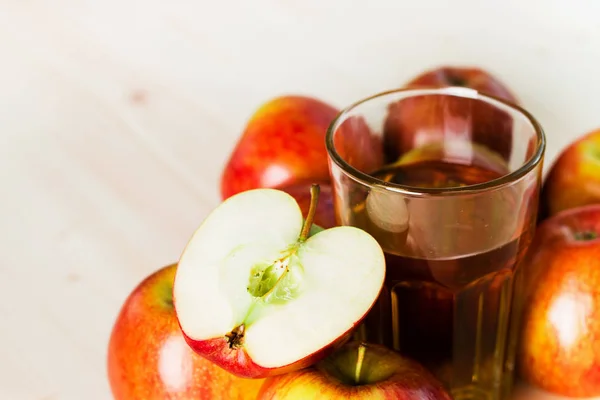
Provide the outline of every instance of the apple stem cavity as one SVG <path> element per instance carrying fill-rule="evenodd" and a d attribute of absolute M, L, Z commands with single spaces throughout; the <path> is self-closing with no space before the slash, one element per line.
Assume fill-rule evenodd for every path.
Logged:
<path fill-rule="evenodd" d="M 448 80 L 451 85 L 454 86 L 458 86 L 462 87 L 466 86 L 466 82 L 465 79 L 457 75 L 453 74 L 449 74 L 448 76 Z"/>
<path fill-rule="evenodd" d="M 302 242 L 306 241 L 308 237 L 313 223 L 314 217 L 316 213 L 320 191 L 320 186 L 317 184 L 312 184 L 310 190 L 311 198 L 308 212 L 305 220 L 300 234 L 299 241 Z"/>
<path fill-rule="evenodd" d="M 585 241 L 594 240 L 598 238 L 598 233 L 593 231 L 584 231 L 580 232 L 576 232 L 574 235 L 575 240 L 580 241 Z"/>
<path fill-rule="evenodd" d="M 357 351 L 357 358 L 354 377 L 354 382 L 357 386 L 361 384 L 361 374 L 365 356 L 366 348 L 366 344 L 362 343 L 358 346 Z"/>

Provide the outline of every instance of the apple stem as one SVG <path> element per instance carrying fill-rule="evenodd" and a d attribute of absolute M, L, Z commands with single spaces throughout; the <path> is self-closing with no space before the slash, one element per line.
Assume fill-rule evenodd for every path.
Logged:
<path fill-rule="evenodd" d="M 366 346 L 364 343 L 360 343 L 357 350 L 358 350 L 357 360 L 356 364 L 354 380 L 355 380 L 355 384 L 360 384 L 361 382 L 361 378 L 360 380 L 366 350 Z"/>
<path fill-rule="evenodd" d="M 316 213 L 320 191 L 320 186 L 317 184 L 312 184 L 310 189 L 311 199 L 309 209 L 301 231 L 299 241 L 303 242 L 307 240 L 313 223 L 314 217 Z"/>

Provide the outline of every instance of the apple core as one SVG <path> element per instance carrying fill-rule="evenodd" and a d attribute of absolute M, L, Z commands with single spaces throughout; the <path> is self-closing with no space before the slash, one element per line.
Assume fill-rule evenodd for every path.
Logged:
<path fill-rule="evenodd" d="M 318 204 L 319 190 L 319 185 L 313 184 L 310 191 L 311 195 L 310 207 L 302 228 L 298 241 L 288 249 L 273 263 L 255 265 L 250 271 L 249 283 L 247 289 L 248 293 L 254 298 L 242 323 L 225 335 L 231 348 L 240 346 L 243 342 L 244 332 L 246 325 L 250 325 L 255 319 L 260 317 L 260 303 L 269 304 L 282 304 L 297 298 L 300 292 L 303 268 L 296 254 L 300 246 L 309 236 Z"/>
<path fill-rule="evenodd" d="M 312 225 L 318 203 L 319 191 L 319 185 L 313 184 L 311 187 L 311 197 L 310 206 L 307 217 L 303 225 L 298 242 L 289 249 L 277 260 L 273 264 L 267 265 L 257 265 L 251 269 L 248 290 L 251 295 L 256 298 L 263 298 L 267 299 L 272 294 L 277 298 L 287 301 L 295 297 L 293 294 L 297 288 L 293 278 L 293 274 L 290 274 L 291 269 L 299 263 L 293 258 L 297 251 L 300 244 L 304 242 L 308 238 Z M 281 292 L 278 297 L 278 292 Z"/>

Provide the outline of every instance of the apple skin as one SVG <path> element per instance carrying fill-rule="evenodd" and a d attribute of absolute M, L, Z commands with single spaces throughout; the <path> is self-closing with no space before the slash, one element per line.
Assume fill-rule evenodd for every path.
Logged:
<path fill-rule="evenodd" d="M 191 338 L 184 334 L 183 335 L 189 346 L 196 352 L 231 373 L 241 378 L 257 379 L 289 373 L 308 367 L 322 360 L 331 354 L 350 339 L 353 332 L 363 319 L 360 320 L 350 329 L 336 340 L 310 355 L 291 364 L 276 368 L 267 368 L 254 363 L 243 347 L 241 348 L 230 348 L 228 342 L 225 337 L 198 341 Z"/>
<path fill-rule="evenodd" d="M 333 195 L 331 185 L 328 183 L 319 183 L 320 189 L 319 201 L 318 202 L 314 218 L 314 224 L 315 224 L 322 228 L 327 229 L 338 225 L 336 221 L 333 203 Z M 311 198 L 310 191 L 311 184 L 298 184 L 279 188 L 294 197 L 300 206 L 303 216 L 306 218 L 310 205 Z"/>
<path fill-rule="evenodd" d="M 425 86 L 434 87 L 455 86 L 472 88 L 482 93 L 503 99 L 513 103 L 517 103 L 517 99 L 507 86 L 489 72 L 479 68 L 471 67 L 443 66 L 430 70 L 426 71 L 412 79 L 407 86 Z"/>
<path fill-rule="evenodd" d="M 418 146 L 438 142 L 453 131 L 460 135 L 465 132 L 465 125 L 472 127 L 471 135 L 474 141 L 492 148 L 505 159 L 509 158 L 512 147 L 512 120 L 505 112 L 484 103 L 456 97 L 431 95 L 426 97 L 418 96 L 390 104 L 388 108 L 388 114 L 384 126 L 384 144 L 387 163 L 396 161 L 398 157 Z M 438 88 L 452 86 L 458 86 L 470 88 L 484 94 L 502 99 L 517 104 L 517 100 L 506 86 L 490 73 L 480 68 L 444 66 L 425 71 L 405 84 L 406 88 Z"/>
<path fill-rule="evenodd" d="M 589 205 L 560 212 L 539 225 L 524 267 L 526 287 L 524 303 L 524 312 L 518 361 L 519 373 L 528 382 L 547 391 L 564 396 L 587 397 L 600 395 L 600 290 L 600 205 Z"/>
<path fill-rule="evenodd" d="M 541 219 L 544 219 L 564 210 L 590 204 L 600 203 L 600 129 L 590 132 L 568 145 L 559 155 L 549 171 L 543 186 L 541 198 Z"/>
<path fill-rule="evenodd" d="M 108 346 L 108 376 L 113 396 L 117 400 L 157 399 L 190 399 L 207 400 L 216 399 L 253 400 L 264 380 L 242 379 L 231 374 L 196 354 L 189 348 L 180 332 L 172 302 L 172 288 L 177 265 L 170 265 L 160 269 L 141 282 L 128 297 L 122 307 L 113 327 Z"/>
<path fill-rule="evenodd" d="M 223 200 L 243 191 L 258 188 L 277 188 L 299 183 L 328 182 L 329 176 L 325 137 L 327 129 L 340 110 L 317 99 L 303 96 L 288 95 L 272 99 L 261 106 L 248 121 L 243 134 L 235 146 L 226 164 L 221 177 L 221 196 Z"/>
<path fill-rule="evenodd" d="M 419 364 L 381 345 L 350 342 L 324 361 L 312 367 L 289 374 L 267 378 L 258 395 L 256 400 L 292 400 L 331 399 L 368 399 L 373 400 L 382 399 L 413 400 L 450 400 L 451 398 L 438 380 Z M 358 350 L 360 345 L 365 346 L 364 358 L 361 370 L 361 384 L 357 385 L 353 379 L 357 368 Z"/>

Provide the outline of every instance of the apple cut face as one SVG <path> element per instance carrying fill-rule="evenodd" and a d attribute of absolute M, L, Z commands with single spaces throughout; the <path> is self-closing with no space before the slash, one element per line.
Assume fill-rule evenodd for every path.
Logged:
<path fill-rule="evenodd" d="M 297 201 L 285 192 L 273 189 L 254 189 L 230 197 L 210 214 L 191 238 L 180 259 L 174 285 L 174 303 L 181 328 L 188 342 L 195 351 L 235 374 L 248 377 L 262 377 L 290 371 L 295 364 L 300 368 L 325 356 L 327 349 L 346 336 L 364 317 L 376 301 L 384 281 L 385 263 L 382 249 L 372 236 L 360 229 L 346 226 L 322 230 L 311 230 L 314 234 L 305 239 L 301 235 L 304 221 Z"/>

